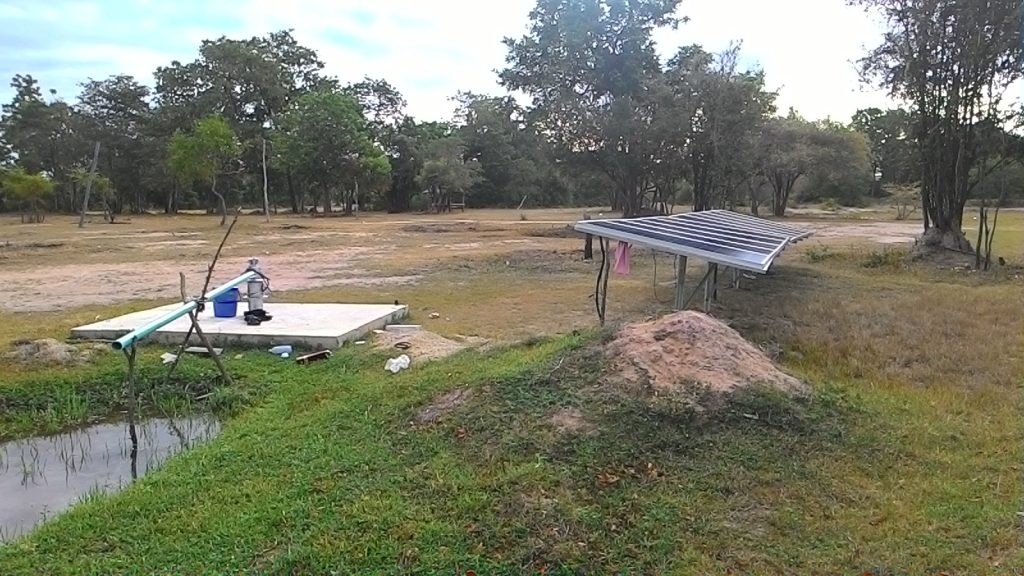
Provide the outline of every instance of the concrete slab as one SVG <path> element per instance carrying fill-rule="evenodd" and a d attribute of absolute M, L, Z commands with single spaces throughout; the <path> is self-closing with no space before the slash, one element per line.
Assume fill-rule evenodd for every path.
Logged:
<path fill-rule="evenodd" d="M 257 326 L 247 326 L 242 315 L 244 304 L 239 306 L 238 315 L 233 318 L 214 318 L 211 304 L 200 316 L 200 325 L 213 346 L 222 347 L 236 345 L 267 347 L 280 344 L 289 344 L 317 349 L 337 348 L 346 342 L 360 339 L 373 330 L 401 320 L 409 313 L 407 307 L 391 305 L 267 303 L 264 308 L 274 319 Z M 96 340 L 114 340 L 149 321 L 175 308 L 176 303 L 74 328 L 71 332 L 73 338 Z M 145 342 L 168 344 L 179 344 L 189 329 L 190 323 L 187 316 L 173 321 L 147 338 Z M 193 335 L 192 344 L 199 343 Z"/>

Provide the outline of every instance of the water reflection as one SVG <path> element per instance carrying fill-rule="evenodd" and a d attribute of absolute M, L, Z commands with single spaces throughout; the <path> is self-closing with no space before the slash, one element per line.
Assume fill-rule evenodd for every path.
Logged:
<path fill-rule="evenodd" d="M 59 513 L 81 500 L 120 489 L 136 478 L 154 469 L 172 455 L 215 436 L 219 430 L 219 422 L 207 414 L 190 417 L 170 419 L 156 418 L 145 420 L 136 425 L 139 449 L 134 452 L 125 422 L 104 423 L 59 434 L 16 440 L 0 445 L 0 542 L 12 539 L 30 530 L 40 522 Z"/>

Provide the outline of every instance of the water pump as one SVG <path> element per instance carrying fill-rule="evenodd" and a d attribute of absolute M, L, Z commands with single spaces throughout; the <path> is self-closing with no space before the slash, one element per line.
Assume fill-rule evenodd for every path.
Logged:
<path fill-rule="evenodd" d="M 257 276 L 249 279 L 246 286 L 246 298 L 248 302 L 248 310 L 244 315 L 246 323 L 250 325 L 258 325 L 273 318 L 264 311 L 264 297 L 270 290 L 270 285 L 269 278 L 262 272 L 258 258 L 250 258 L 247 271 L 255 272 Z"/>
<path fill-rule="evenodd" d="M 250 258 L 248 271 L 258 272 L 259 276 L 251 278 L 247 283 L 247 289 L 246 291 L 248 303 L 248 308 L 250 312 L 257 310 L 263 310 L 264 304 L 264 280 L 258 258 Z"/>

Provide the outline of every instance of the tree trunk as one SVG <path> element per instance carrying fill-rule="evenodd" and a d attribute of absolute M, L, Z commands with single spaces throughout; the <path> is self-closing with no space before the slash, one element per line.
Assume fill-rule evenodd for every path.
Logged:
<path fill-rule="evenodd" d="M 352 215 L 353 211 L 353 207 L 354 201 L 358 194 L 358 180 L 354 179 L 354 189 L 345 191 L 345 197 L 344 214 L 348 216 Z"/>
<path fill-rule="evenodd" d="M 296 214 L 300 214 L 305 211 L 302 206 L 298 196 L 295 190 L 295 183 L 292 179 L 292 168 L 285 168 L 285 179 L 288 183 L 288 197 L 292 202 L 292 213 Z"/>
<path fill-rule="evenodd" d="M 86 214 L 88 207 L 92 184 L 95 176 L 100 148 L 100 143 L 98 140 L 95 144 L 94 153 L 87 182 L 85 187 L 83 203 L 78 227 L 83 229 L 85 222 Z"/>
<path fill-rule="evenodd" d="M 179 183 L 175 181 L 167 197 L 165 208 L 165 214 L 177 214 L 177 199 L 179 188 Z"/>
<path fill-rule="evenodd" d="M 779 217 L 785 216 L 785 212 L 788 205 L 788 199 L 793 188 L 802 174 L 779 173 L 775 173 L 769 180 L 773 192 L 772 199 L 772 212 L 774 216 Z"/>
<path fill-rule="evenodd" d="M 219 204 L 219 209 L 221 217 L 220 225 L 221 227 L 225 226 L 226 222 L 226 204 L 225 199 L 223 195 L 217 191 L 216 187 L 217 183 L 217 178 L 215 174 L 212 181 L 212 192 L 218 200 Z"/>
<path fill-rule="evenodd" d="M 611 211 L 618 211 L 623 210 L 623 203 L 622 201 L 623 195 L 620 189 L 616 188 L 610 193 L 610 207 Z"/>

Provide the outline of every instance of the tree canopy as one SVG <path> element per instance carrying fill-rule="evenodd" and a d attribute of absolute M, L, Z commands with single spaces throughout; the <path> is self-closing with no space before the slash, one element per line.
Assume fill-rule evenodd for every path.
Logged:
<path fill-rule="evenodd" d="M 223 193 L 217 190 L 217 180 L 219 175 L 231 171 L 234 167 L 230 165 L 238 159 L 239 145 L 235 134 L 225 119 L 219 116 L 210 116 L 199 121 L 191 133 L 177 132 L 171 139 L 168 150 L 169 164 L 173 172 L 184 186 L 190 186 L 195 183 L 210 184 L 212 193 L 219 203 L 222 227 L 226 222 L 226 203 Z"/>
<path fill-rule="evenodd" d="M 352 95 L 337 90 L 324 89 L 304 94 L 282 115 L 275 143 L 281 160 L 306 185 L 318 191 L 324 212 L 330 212 L 337 192 L 342 191 L 347 212 L 352 209 L 354 189 L 360 180 L 377 183 L 390 175 L 390 167 L 384 158 L 383 151 L 373 142 L 373 136 L 359 104 Z"/>
<path fill-rule="evenodd" d="M 863 70 L 868 77 L 887 89 L 893 97 L 910 105 L 916 122 L 913 131 L 921 174 L 921 197 L 924 216 L 925 243 L 968 252 L 970 246 L 961 229 L 964 206 L 982 175 L 975 169 L 983 160 L 980 148 L 979 130 L 986 125 L 1004 126 L 1020 113 L 1005 106 L 1004 95 L 1011 85 L 1022 77 L 1021 6 L 1019 0 L 851 0 L 883 16 L 888 27 L 882 42 L 862 60 Z"/>
<path fill-rule="evenodd" d="M 221 37 L 202 41 L 194 58 L 157 67 L 152 87 L 126 74 L 84 81 L 73 103 L 42 89 L 30 74 L 13 77 L 14 97 L 0 111 L 0 166 L 16 165 L 53 183 L 53 193 L 44 201 L 52 210 L 78 210 L 83 190 L 75 176 L 90 165 L 94 145 L 100 144 L 98 170 L 111 184 L 103 198 L 112 212 L 225 207 L 228 202 L 259 204 L 297 211 L 365 208 L 403 211 L 418 207 L 448 208 L 454 194 L 474 207 L 606 204 L 630 217 L 687 203 L 697 210 L 769 203 L 780 217 L 792 202 L 834 199 L 847 205 L 886 195 L 886 186 L 922 186 L 928 227 L 957 227 L 966 197 L 990 190 L 982 183 L 989 174 L 1013 175 L 1013 123 L 1001 94 L 1019 74 L 1018 15 L 1007 0 L 999 0 L 985 13 L 982 0 L 849 0 L 880 12 L 891 24 L 884 43 L 863 62 L 865 73 L 890 89 L 900 107 L 859 110 L 848 124 L 776 115 L 775 96 L 760 68 L 746 65 L 740 42 L 716 53 L 698 45 L 656 46 L 660 32 L 686 21 L 679 0 L 536 0 L 525 35 L 506 39 L 506 65 L 497 74 L 506 94 L 457 93 L 457 110 L 452 118 L 425 120 L 409 115 L 405 97 L 387 79 L 367 77 L 346 85 L 325 73 L 322 57 L 285 30 L 247 38 Z M 985 39 L 985 46 L 957 46 L 970 38 Z M 981 37 L 965 32 L 974 25 L 985 26 Z"/>

